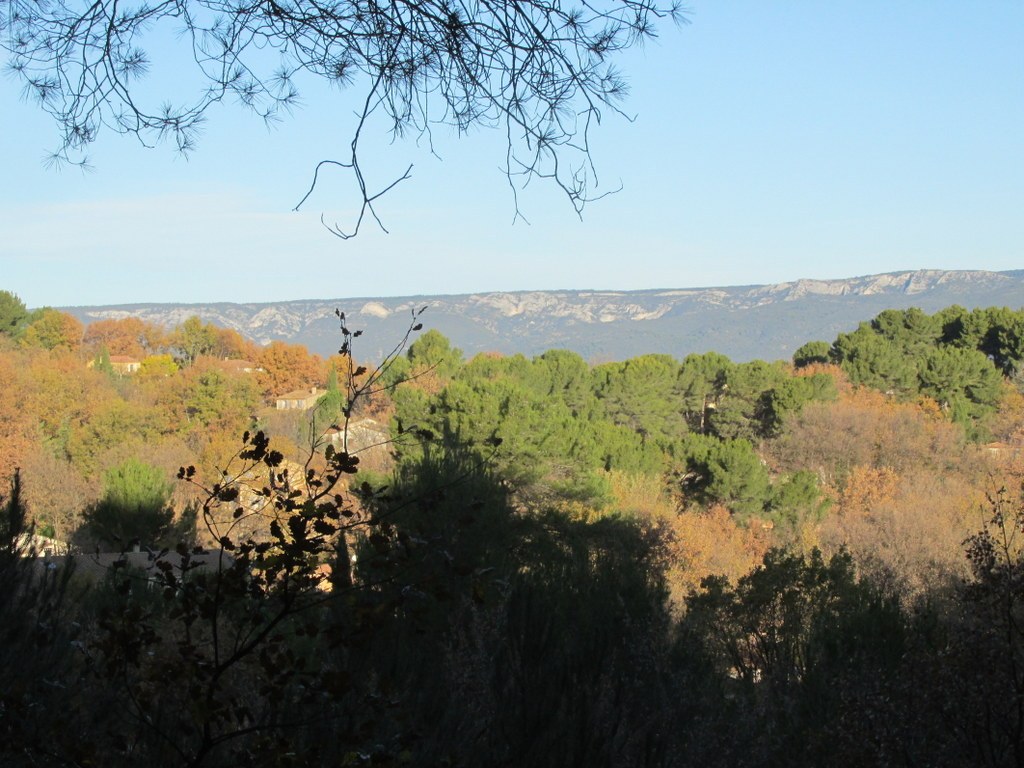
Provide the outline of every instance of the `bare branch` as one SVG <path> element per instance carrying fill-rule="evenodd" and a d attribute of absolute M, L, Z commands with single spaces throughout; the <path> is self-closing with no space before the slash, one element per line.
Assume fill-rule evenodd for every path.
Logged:
<path fill-rule="evenodd" d="M 653 0 L 185 0 L 46 0 L 8 0 L 7 12 L 0 20 L 0 46 L 10 54 L 9 70 L 22 81 L 25 95 L 53 117 L 61 133 L 54 162 L 78 164 L 85 149 L 103 130 L 134 136 L 147 147 L 168 140 L 182 153 L 193 151 L 210 107 L 231 100 L 271 123 L 299 105 L 299 80 L 321 79 L 342 87 L 363 88 L 347 161 L 323 160 L 315 170 L 311 186 L 295 208 L 302 207 L 316 187 L 324 164 L 350 170 L 362 202 L 353 228 L 324 223 L 337 237 L 353 237 L 368 214 L 383 228 L 373 203 L 410 175 L 410 171 L 372 192 L 360 165 L 359 138 L 370 117 L 381 114 L 395 138 L 411 134 L 430 139 L 431 128 L 442 124 L 463 133 L 476 126 L 502 128 L 507 145 L 505 170 L 519 217 L 518 192 L 534 178 L 549 180 L 562 190 L 577 213 L 597 197 L 598 180 L 590 155 L 589 133 L 607 110 L 621 115 L 627 85 L 609 61 L 617 54 L 655 36 L 659 19 L 686 20 L 680 8 Z M 170 33 L 177 34 L 193 65 L 194 96 L 184 103 L 152 103 L 142 85 L 152 66 L 146 47 L 158 45 Z"/>

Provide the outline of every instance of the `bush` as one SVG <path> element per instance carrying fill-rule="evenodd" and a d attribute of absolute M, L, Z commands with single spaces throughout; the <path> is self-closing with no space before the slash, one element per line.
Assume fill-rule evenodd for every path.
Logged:
<path fill-rule="evenodd" d="M 103 543 L 123 546 L 133 541 L 149 546 L 159 546 L 170 532 L 173 520 L 173 511 L 169 505 L 172 488 L 171 483 L 160 469 L 133 458 L 105 472 L 103 497 L 86 511 L 85 517 L 88 528 L 95 538 Z"/>

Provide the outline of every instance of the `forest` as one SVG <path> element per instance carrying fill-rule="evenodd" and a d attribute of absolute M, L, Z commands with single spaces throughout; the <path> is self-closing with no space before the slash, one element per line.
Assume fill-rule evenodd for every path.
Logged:
<path fill-rule="evenodd" d="M 574 353 L 554 349 L 536 357 L 464 354 L 429 326 L 429 310 L 412 313 L 408 333 L 382 361 L 359 360 L 360 334 L 339 311 L 338 354 L 325 359 L 281 341 L 262 347 L 194 316 L 167 330 L 127 317 L 83 325 L 58 309 L 27 310 L 15 295 L 0 290 L 0 763 L 13 766 L 286 766 L 517 766 L 1022 765 L 1024 754 L 1024 309 L 887 310 L 831 341 L 808 340 L 789 361 L 736 363 L 712 351 L 678 360 L 658 353 L 593 365 Z"/>

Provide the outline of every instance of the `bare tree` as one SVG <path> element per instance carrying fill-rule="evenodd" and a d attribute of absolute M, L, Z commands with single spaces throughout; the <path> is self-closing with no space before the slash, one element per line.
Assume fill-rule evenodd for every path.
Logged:
<path fill-rule="evenodd" d="M 60 129 L 60 143 L 53 155 L 54 162 L 85 163 L 84 151 L 103 129 L 133 135 L 148 146 L 167 139 L 184 152 L 191 150 L 211 105 L 234 99 L 266 120 L 275 120 L 299 102 L 298 82 L 306 76 L 357 89 L 357 119 L 345 157 L 318 163 L 310 192 L 325 165 L 337 165 L 353 173 L 363 204 L 351 229 L 325 223 L 338 237 L 352 237 L 368 214 L 381 224 L 373 206 L 379 196 L 409 176 L 409 171 L 379 190 L 368 187 L 359 160 L 360 137 L 370 117 L 382 114 L 394 135 L 416 134 L 429 140 L 431 129 L 442 124 L 463 132 L 476 125 L 502 128 L 507 140 L 505 172 L 514 193 L 533 178 L 551 179 L 565 193 L 578 214 L 596 195 L 597 176 L 590 158 L 589 131 L 607 109 L 619 113 L 628 87 L 612 63 L 614 55 L 655 35 L 658 20 L 683 17 L 671 0 L 545 0 L 4 0 L 8 9 L 0 17 L 0 44 L 11 56 L 9 67 L 21 78 L 26 94 L 54 118 Z M 197 86 L 191 102 L 156 106 L 141 80 L 152 64 L 147 49 L 167 39 L 167 32 L 177 33 Z"/>

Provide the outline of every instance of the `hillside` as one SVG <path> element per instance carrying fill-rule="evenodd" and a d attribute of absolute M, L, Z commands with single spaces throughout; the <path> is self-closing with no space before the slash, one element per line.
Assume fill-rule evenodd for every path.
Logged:
<path fill-rule="evenodd" d="M 335 308 L 347 312 L 351 327 L 365 329 L 364 344 L 356 353 L 367 359 L 377 358 L 404 332 L 412 309 L 427 305 L 425 324 L 442 332 L 467 354 L 488 351 L 534 355 L 555 347 L 572 350 L 593 361 L 619 360 L 649 351 L 681 357 L 693 352 L 718 351 L 737 361 L 788 358 L 797 347 L 809 339 L 831 339 L 884 309 L 916 306 L 930 313 L 955 303 L 970 308 L 985 306 L 1024 307 L 1024 270 L 1004 272 L 920 270 L 833 280 L 806 280 L 770 285 L 631 291 L 578 290 L 482 293 L 450 296 L 368 297 L 292 301 L 276 303 L 142 304 L 62 308 L 84 322 L 131 316 L 171 328 L 191 315 L 233 329 L 262 344 L 277 339 L 307 345 L 311 351 L 325 355 L 336 351 L 338 338 Z"/>

